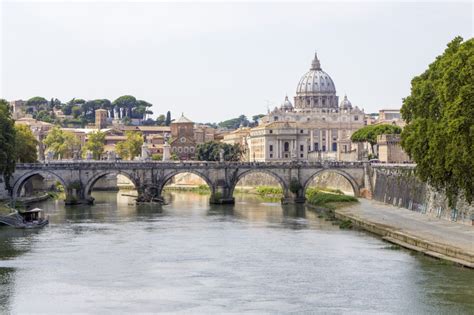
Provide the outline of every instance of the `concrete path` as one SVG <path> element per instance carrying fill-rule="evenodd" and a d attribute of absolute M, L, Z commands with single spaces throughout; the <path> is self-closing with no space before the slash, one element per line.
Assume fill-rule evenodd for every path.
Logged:
<path fill-rule="evenodd" d="M 350 219 L 357 225 L 367 230 L 380 235 L 385 239 L 403 246 L 409 248 L 423 252 L 429 255 L 453 261 L 469 267 L 474 268 L 474 226 L 465 225 L 435 218 L 402 208 L 396 207 L 379 202 L 363 199 L 359 199 L 360 203 L 356 205 L 336 210 L 336 215 L 342 218 Z"/>

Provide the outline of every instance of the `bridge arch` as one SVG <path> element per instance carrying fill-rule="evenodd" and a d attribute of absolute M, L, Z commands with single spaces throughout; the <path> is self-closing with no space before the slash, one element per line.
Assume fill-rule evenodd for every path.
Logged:
<path fill-rule="evenodd" d="M 324 173 L 334 173 L 340 175 L 348 181 L 352 188 L 355 197 L 359 197 L 360 195 L 360 191 L 359 186 L 356 181 L 351 175 L 344 171 L 339 169 L 322 169 L 317 171 L 309 177 L 306 181 L 303 186 L 304 187 L 303 196 L 305 196 L 307 190 L 314 178 Z"/>
<path fill-rule="evenodd" d="M 68 186 L 66 181 L 60 176 L 56 174 L 53 172 L 45 170 L 35 170 L 26 173 L 18 178 L 13 184 L 12 195 L 13 198 L 19 197 L 21 191 L 28 180 L 34 176 L 38 175 L 44 178 L 48 177 L 46 176 L 51 176 L 55 178 L 55 179 L 59 181 L 66 191 Z"/>
<path fill-rule="evenodd" d="M 215 186 L 213 182 L 207 175 L 202 172 L 194 170 L 182 169 L 184 170 L 179 170 L 173 171 L 164 175 L 163 177 L 159 178 L 158 178 L 157 193 L 158 196 L 162 196 L 163 189 L 170 180 L 177 175 L 182 174 L 188 173 L 196 175 L 205 181 L 211 191 L 211 195 L 214 195 L 215 191 Z"/>
<path fill-rule="evenodd" d="M 86 200 L 93 200 L 91 194 L 92 194 L 92 190 L 97 181 L 106 176 L 111 175 L 122 175 L 124 176 L 131 181 L 137 190 L 139 190 L 140 189 L 138 180 L 131 174 L 127 172 L 120 170 L 110 170 L 106 171 L 103 171 L 95 175 L 88 180 L 84 187 L 84 196 Z"/>
<path fill-rule="evenodd" d="M 250 169 L 242 172 L 238 174 L 237 175 L 231 184 L 230 191 L 230 196 L 233 196 L 234 192 L 235 189 L 240 180 L 244 178 L 247 175 L 254 173 L 262 173 L 267 174 L 271 176 L 278 181 L 282 189 L 283 193 L 283 197 L 286 198 L 289 194 L 289 190 L 288 183 L 280 176 L 274 172 L 270 170 L 264 169 Z"/>

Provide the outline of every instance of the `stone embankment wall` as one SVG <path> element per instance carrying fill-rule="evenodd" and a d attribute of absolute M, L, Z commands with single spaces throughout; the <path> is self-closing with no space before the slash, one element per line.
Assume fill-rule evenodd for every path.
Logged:
<path fill-rule="evenodd" d="M 417 179 L 413 169 L 390 167 L 373 167 L 372 170 L 373 199 L 389 204 L 425 214 L 434 217 L 460 223 L 472 225 L 474 218 L 474 205 L 468 205 L 466 201 L 460 197 L 455 208 L 450 208 L 447 200 L 445 196 L 442 192 L 436 192 L 433 188 Z"/>
<path fill-rule="evenodd" d="M 5 200 L 9 198 L 9 196 L 8 192 L 5 188 L 5 185 L 3 180 L 3 176 L 0 176 L 0 200 Z"/>

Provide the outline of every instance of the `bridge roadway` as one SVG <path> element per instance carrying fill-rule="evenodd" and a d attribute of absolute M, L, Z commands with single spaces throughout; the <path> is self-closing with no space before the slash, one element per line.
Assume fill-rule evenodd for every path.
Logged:
<path fill-rule="evenodd" d="M 16 169 L 11 181 L 13 198 L 19 197 L 25 184 L 32 176 L 38 175 L 44 178 L 55 177 L 65 188 L 66 204 L 90 203 L 94 200 L 91 195 L 92 188 L 97 181 L 107 175 L 124 175 L 134 183 L 139 195 L 139 199 L 146 201 L 155 198 L 161 198 L 162 191 L 167 182 L 176 175 L 182 173 L 192 173 L 201 177 L 209 186 L 211 190 L 210 203 L 234 203 L 233 192 L 239 180 L 249 173 L 262 172 L 270 175 L 277 179 L 283 190 L 282 203 L 304 203 L 306 190 L 313 178 L 324 172 L 332 172 L 342 175 L 351 185 L 356 196 L 372 192 L 368 173 L 371 165 L 367 162 L 278 162 L 264 163 L 252 162 L 248 163 L 238 162 L 169 162 L 147 161 L 109 161 L 69 160 L 67 161 L 53 161 L 38 163 L 29 163 L 17 164 Z"/>

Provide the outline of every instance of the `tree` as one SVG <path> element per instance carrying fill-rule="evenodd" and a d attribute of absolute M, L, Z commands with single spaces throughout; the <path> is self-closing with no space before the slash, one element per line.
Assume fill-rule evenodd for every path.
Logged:
<path fill-rule="evenodd" d="M 165 115 L 159 115 L 156 120 L 156 124 L 160 126 L 166 125 L 166 119 Z"/>
<path fill-rule="evenodd" d="M 40 111 L 35 114 L 37 115 L 33 115 L 34 118 L 40 121 L 51 123 L 52 123 L 55 121 L 55 117 L 54 113 L 51 112 L 46 110 L 40 110 Z"/>
<path fill-rule="evenodd" d="M 4 179 L 6 189 L 10 191 L 11 190 L 10 181 L 11 176 L 15 169 L 15 133 L 14 122 L 11 115 L 8 102 L 6 100 L 0 99 L 0 173 Z"/>
<path fill-rule="evenodd" d="M 371 146 L 373 152 L 375 152 L 374 147 L 377 142 L 377 136 L 385 134 L 401 134 L 401 128 L 395 125 L 385 124 L 378 125 L 369 125 L 359 129 L 351 135 L 351 141 L 356 142 L 368 142 Z"/>
<path fill-rule="evenodd" d="M 147 116 L 153 114 L 153 113 L 150 109 L 152 106 L 153 105 L 143 100 L 138 100 L 136 104 L 135 116 L 132 116 L 132 118 L 137 118 L 145 120 Z"/>
<path fill-rule="evenodd" d="M 46 110 L 48 109 L 48 102 L 45 98 L 37 96 L 35 97 L 33 97 L 27 100 L 25 105 L 28 107 L 33 108 L 34 108 L 37 110 L 43 109 Z"/>
<path fill-rule="evenodd" d="M 80 145 L 79 139 L 73 134 L 69 132 L 65 132 L 60 129 L 59 126 L 56 126 L 51 129 L 46 137 L 43 142 L 47 149 L 47 151 L 52 151 L 55 159 L 69 158 L 73 157 L 75 151 L 79 149 Z"/>
<path fill-rule="evenodd" d="M 143 144 L 143 137 L 141 133 L 132 131 L 126 131 L 126 141 L 121 141 L 117 143 L 115 148 L 118 155 L 123 159 L 128 159 L 133 160 L 137 156 L 141 155 L 141 148 Z"/>
<path fill-rule="evenodd" d="M 147 119 L 142 121 L 142 125 L 147 126 L 152 126 L 157 125 L 157 121 L 152 119 L 153 118 L 149 118 Z"/>
<path fill-rule="evenodd" d="M 26 125 L 15 125 L 15 129 L 16 133 L 15 138 L 15 151 L 16 161 L 20 163 L 33 163 L 37 161 L 37 146 L 38 142 L 30 128 Z"/>
<path fill-rule="evenodd" d="M 72 112 L 73 107 L 81 107 L 84 103 L 85 105 L 86 101 L 82 99 L 77 99 L 73 98 L 66 104 L 62 107 L 62 110 L 65 115 L 70 115 L 74 114 Z"/>
<path fill-rule="evenodd" d="M 125 141 L 121 141 L 115 144 L 115 150 L 118 156 L 123 159 L 127 159 L 129 158 L 129 154 L 127 146 Z"/>
<path fill-rule="evenodd" d="M 166 115 L 165 124 L 166 126 L 170 126 L 171 122 L 171 112 L 169 111 L 167 111 Z"/>
<path fill-rule="evenodd" d="M 78 106 L 76 105 L 71 108 L 71 114 L 72 114 L 74 118 L 78 118 L 81 114 L 82 113 L 82 109 L 81 106 Z"/>
<path fill-rule="evenodd" d="M 125 95 L 116 99 L 113 103 L 113 105 L 118 107 L 119 108 L 124 108 L 125 110 L 125 116 L 131 118 L 132 108 L 136 107 L 137 106 L 137 102 L 136 98 L 130 95 Z"/>
<path fill-rule="evenodd" d="M 246 126 L 250 125 L 249 124 L 249 122 L 246 116 L 245 115 L 241 115 L 237 118 L 235 118 L 224 121 L 219 123 L 218 126 L 222 128 L 231 129 L 236 129 L 240 127 L 241 125 Z"/>
<path fill-rule="evenodd" d="M 252 116 L 252 121 L 253 119 L 254 126 L 258 125 L 258 123 L 259 119 L 260 119 L 266 115 L 263 114 L 260 114 Z"/>
<path fill-rule="evenodd" d="M 401 145 L 411 158 L 417 163 L 416 172 L 420 179 L 428 183 L 437 190 L 445 192 L 450 206 L 454 208 L 459 195 L 463 195 L 468 202 L 472 203 L 474 192 L 474 39 L 470 39 L 464 42 L 461 37 L 456 37 L 447 47 L 443 54 L 430 64 L 427 70 L 411 80 L 411 94 L 403 100 L 402 115 L 407 124 L 402 133 L 402 140 Z"/>
<path fill-rule="evenodd" d="M 82 113 L 83 117 L 84 116 L 86 122 L 89 123 L 93 123 L 95 120 L 95 111 L 98 109 L 103 109 L 110 110 L 112 106 L 110 101 L 107 99 L 97 99 L 93 100 L 90 100 L 81 105 Z"/>
<path fill-rule="evenodd" d="M 241 158 L 243 153 L 242 149 L 239 144 L 232 145 L 224 143 L 214 141 L 210 141 L 197 146 L 197 159 L 203 161 L 220 161 L 220 152 L 222 148 L 224 151 L 224 161 L 239 161 Z"/>
<path fill-rule="evenodd" d="M 96 160 L 100 160 L 102 155 L 104 151 L 105 141 L 105 136 L 106 136 L 104 132 L 96 131 L 98 132 L 89 133 L 87 141 L 83 148 L 84 153 L 88 151 L 92 152 L 93 158 Z"/>

